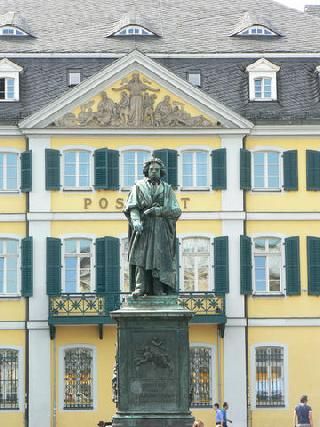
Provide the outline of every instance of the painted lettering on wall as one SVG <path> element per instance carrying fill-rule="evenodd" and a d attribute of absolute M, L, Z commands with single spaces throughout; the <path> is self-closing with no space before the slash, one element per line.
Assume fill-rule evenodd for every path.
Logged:
<path fill-rule="evenodd" d="M 123 198 L 118 198 L 114 201 L 109 201 L 107 197 L 102 197 L 97 200 L 97 207 L 102 210 L 107 210 L 107 209 L 120 211 L 124 210 L 125 202 Z M 84 210 L 89 210 L 94 208 L 93 203 L 94 199 L 87 197 L 83 199 L 83 206 Z M 180 206 L 184 209 L 188 209 L 188 205 L 191 199 L 183 197 L 184 198 L 180 198 Z"/>

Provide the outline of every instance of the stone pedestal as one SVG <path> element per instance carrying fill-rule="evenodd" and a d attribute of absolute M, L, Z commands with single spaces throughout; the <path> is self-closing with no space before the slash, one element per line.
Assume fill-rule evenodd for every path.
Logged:
<path fill-rule="evenodd" d="M 129 297 L 127 303 L 119 310 L 110 314 L 117 321 L 118 329 L 118 402 L 117 412 L 113 419 L 113 427 L 191 427 L 193 422 L 189 409 L 189 384 L 190 380 L 189 369 L 189 353 L 188 322 L 192 316 L 191 312 L 177 305 L 177 298 L 170 296 L 163 297 L 147 296 L 136 299 Z"/>

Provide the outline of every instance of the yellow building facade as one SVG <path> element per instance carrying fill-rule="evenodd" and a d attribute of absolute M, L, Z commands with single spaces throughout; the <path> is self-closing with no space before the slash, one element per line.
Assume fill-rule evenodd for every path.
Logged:
<path fill-rule="evenodd" d="M 215 101 L 140 53 L 133 52 L 100 72 L 40 111 L 20 123 L 20 127 L 3 129 L 0 141 L 0 151 L 6 183 L 0 198 L 0 271 L 2 275 L 0 322 L 0 383 L 3 406 L 0 411 L 0 425 L 8 427 L 60 427 L 96 425 L 99 420 L 110 421 L 117 408 L 112 401 L 112 379 L 116 353 L 116 328 L 109 314 L 128 293 L 126 254 L 127 221 L 122 211 L 131 185 L 138 178 L 142 178 L 142 162 L 153 155 L 165 155 L 168 162 L 174 157 L 176 195 L 183 212 L 177 224 L 177 234 L 179 301 L 195 312 L 190 328 L 191 367 L 193 386 L 191 412 L 208 427 L 215 426 L 214 403 L 227 401 L 230 405 L 229 416 L 236 426 L 271 427 L 280 421 L 283 426 L 291 426 L 293 410 L 301 394 L 308 394 L 312 403 L 319 400 L 316 358 L 320 347 L 319 322 L 320 266 L 317 250 L 320 234 L 318 192 L 309 190 L 308 151 L 320 152 L 320 139 L 312 129 L 298 130 L 293 125 L 280 130 L 256 126 Z M 120 92 L 115 89 L 127 86 L 136 74 L 156 95 L 154 109 L 169 96 L 171 112 L 178 111 L 174 121 L 163 126 L 152 123 L 147 127 L 113 125 L 105 119 L 108 105 L 121 105 Z M 108 270 L 108 261 L 116 270 L 119 288 L 99 282 L 101 267 L 99 247 L 103 240 L 103 274 Z M 103 150 L 108 184 L 98 186 L 98 150 Z M 118 251 L 118 259 L 110 259 L 107 255 L 109 244 Z M 314 408 L 315 427 L 320 425 L 320 413 Z M 25 152 L 31 153 L 28 162 L 20 155 Z M 117 168 L 107 162 L 117 158 Z M 91 112 L 99 122 L 90 123 Z M 288 169 L 287 154 L 293 153 Z M 12 176 L 17 180 L 10 188 Z"/>

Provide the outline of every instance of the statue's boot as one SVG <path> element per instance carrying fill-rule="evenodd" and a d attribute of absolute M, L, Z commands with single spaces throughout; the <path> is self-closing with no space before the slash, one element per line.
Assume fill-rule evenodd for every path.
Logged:
<path fill-rule="evenodd" d="M 136 268 L 136 284 L 135 289 L 132 294 L 133 297 L 135 298 L 141 296 L 143 296 L 145 293 L 145 272 L 143 268 L 138 266 Z"/>
<path fill-rule="evenodd" d="M 136 298 L 140 296 L 143 296 L 145 292 L 144 287 L 143 285 L 136 285 L 136 287 L 135 291 L 133 291 L 132 295 L 135 299 Z"/>
<path fill-rule="evenodd" d="M 157 277 L 153 282 L 153 291 L 154 295 L 159 296 L 164 296 L 168 294 L 165 292 L 164 291 L 164 287 L 163 285 Z"/>

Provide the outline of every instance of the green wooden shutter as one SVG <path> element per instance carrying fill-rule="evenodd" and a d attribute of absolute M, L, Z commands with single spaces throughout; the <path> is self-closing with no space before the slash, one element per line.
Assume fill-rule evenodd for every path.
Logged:
<path fill-rule="evenodd" d="M 20 188 L 22 192 L 28 192 L 32 191 L 32 151 L 26 151 L 22 153 L 21 154 L 21 186 Z"/>
<path fill-rule="evenodd" d="M 48 237 L 47 240 L 47 295 L 59 295 L 61 291 L 61 241 L 60 239 Z"/>
<path fill-rule="evenodd" d="M 97 294 L 103 294 L 106 292 L 105 273 L 105 239 L 103 238 L 97 238 L 96 241 L 96 290 Z"/>
<path fill-rule="evenodd" d="M 215 290 L 216 295 L 223 295 L 229 291 L 229 252 L 228 237 L 223 235 L 222 237 L 218 237 L 214 239 L 214 270 Z"/>
<path fill-rule="evenodd" d="M 316 237 L 307 237 L 307 250 L 308 272 L 308 295 L 320 295 L 320 238 Z"/>
<path fill-rule="evenodd" d="M 240 237 L 240 290 L 241 294 L 252 294 L 252 249 L 251 238 L 246 236 L 242 235 Z"/>
<path fill-rule="evenodd" d="M 32 237 L 27 237 L 21 240 L 21 270 L 22 278 L 21 276 L 22 288 L 22 295 L 26 297 L 31 297 L 33 293 L 33 241 Z"/>
<path fill-rule="evenodd" d="M 300 295 L 301 291 L 300 276 L 300 258 L 299 241 L 299 237 L 291 237 L 285 239 L 285 261 L 286 267 L 285 265 L 286 271 L 286 295 Z"/>
<path fill-rule="evenodd" d="M 308 150 L 306 150 L 306 176 L 307 184 L 306 186 L 308 191 L 319 191 L 320 189 L 320 151 Z"/>
<path fill-rule="evenodd" d="M 177 160 L 178 156 L 176 150 L 166 149 L 163 149 L 159 150 L 155 150 L 153 153 L 153 157 L 158 158 L 163 161 L 164 165 L 165 165 L 167 174 L 164 178 L 164 180 L 174 187 L 174 188 L 177 187 L 178 182 L 177 181 Z"/>
<path fill-rule="evenodd" d="M 240 149 L 240 189 L 245 190 L 250 190 L 251 188 L 251 152 L 248 150 L 244 149 Z"/>
<path fill-rule="evenodd" d="M 60 153 L 58 150 L 50 149 L 45 149 L 45 156 L 46 178 L 46 190 L 60 190 Z"/>
<path fill-rule="evenodd" d="M 225 190 L 227 187 L 227 182 L 226 159 L 226 148 L 220 148 L 222 149 L 213 150 L 211 154 L 212 158 L 212 188 L 216 190 Z"/>
<path fill-rule="evenodd" d="M 176 291 L 178 292 L 180 288 L 180 255 L 180 244 L 178 236 L 176 239 Z"/>
<path fill-rule="evenodd" d="M 119 152 L 115 150 L 110 150 L 106 148 L 102 148 L 95 151 L 94 157 L 95 179 L 95 189 L 119 189 Z"/>
<path fill-rule="evenodd" d="M 119 308 L 120 304 L 120 241 L 118 238 L 110 237 L 105 237 L 105 278 L 107 298 L 107 306 L 108 312 Z"/>
<path fill-rule="evenodd" d="M 283 153 L 283 169 L 284 183 L 283 188 L 287 191 L 298 191 L 298 159 L 297 150 L 290 150 Z"/>

